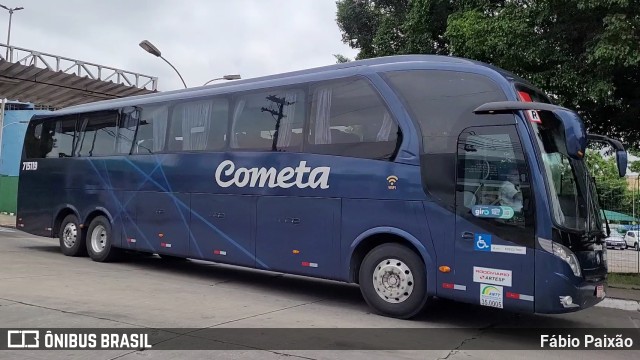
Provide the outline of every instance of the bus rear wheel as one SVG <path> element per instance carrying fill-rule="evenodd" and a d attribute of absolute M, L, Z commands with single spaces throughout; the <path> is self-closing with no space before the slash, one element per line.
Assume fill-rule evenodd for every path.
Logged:
<path fill-rule="evenodd" d="M 116 260 L 119 254 L 119 249 L 112 246 L 113 240 L 110 221 L 106 217 L 102 216 L 98 216 L 92 220 L 87 231 L 86 242 L 86 248 L 92 260 L 99 262 L 108 262 Z"/>
<path fill-rule="evenodd" d="M 60 248 L 62 253 L 67 256 L 82 256 L 86 255 L 86 247 L 84 246 L 82 232 L 80 227 L 78 218 L 75 215 L 71 214 L 64 218 L 60 226 L 59 234 Z"/>
<path fill-rule="evenodd" d="M 359 283 L 361 291 L 365 300 L 370 306 L 383 315 L 405 319 L 415 316 L 423 309 L 428 299 L 426 289 L 426 275 L 424 263 L 415 252 L 404 246 L 393 243 L 379 245 L 370 251 L 363 260 L 359 273 Z"/>

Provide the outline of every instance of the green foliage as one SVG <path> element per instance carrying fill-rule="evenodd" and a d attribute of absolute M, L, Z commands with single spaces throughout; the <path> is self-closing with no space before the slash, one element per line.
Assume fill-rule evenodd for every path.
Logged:
<path fill-rule="evenodd" d="M 588 151 L 586 155 L 586 159 L 591 175 L 595 178 L 597 192 L 604 209 L 629 214 L 633 213 L 633 207 L 634 195 L 628 188 L 626 178 L 619 177 L 616 162 L 614 157 L 605 158 L 597 151 Z M 640 199 L 635 199 L 637 209 Z"/>
<path fill-rule="evenodd" d="M 336 60 L 336 63 L 346 63 L 351 61 L 351 59 L 341 54 L 335 54 L 333 55 Z"/>
<path fill-rule="evenodd" d="M 359 50 L 358 59 L 397 54 L 417 53 L 453 55 L 488 62 L 525 78 L 548 93 L 557 103 L 578 110 L 584 118 L 589 131 L 622 138 L 625 143 L 640 147 L 640 126 L 636 125 L 640 117 L 640 20 L 640 1 L 634 0 L 356 0 L 338 0 L 337 22 L 342 32 L 344 42 Z"/>

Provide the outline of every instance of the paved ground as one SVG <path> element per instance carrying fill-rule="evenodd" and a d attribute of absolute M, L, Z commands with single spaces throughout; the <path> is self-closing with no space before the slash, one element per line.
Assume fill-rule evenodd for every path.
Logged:
<path fill-rule="evenodd" d="M 0 214 L 0 226 L 5 227 L 15 227 L 16 225 L 16 217 L 11 215 L 4 214 Z"/>
<path fill-rule="evenodd" d="M 621 327 L 640 328 L 640 312 L 596 307 L 578 313 L 552 316 L 518 315 L 492 309 L 443 301 L 436 301 L 427 312 L 414 321 L 397 320 L 371 314 L 355 286 L 193 261 L 169 265 L 156 257 L 135 257 L 119 263 L 99 264 L 85 258 L 70 258 L 60 254 L 55 240 L 27 235 L 14 229 L 0 228 L 0 327 L 139 327 L 162 328 L 271 327 L 341 327 L 352 328 L 463 327 L 468 329 L 456 342 L 460 345 L 474 341 L 485 341 L 480 329 L 491 326 L 532 327 Z M 0 359 L 144 359 L 151 358 L 184 360 L 206 357 L 267 359 L 285 357 L 311 359 L 381 359 L 393 357 L 411 359 L 489 359 L 538 358 L 541 353 L 533 351 L 478 351 L 458 350 L 453 347 L 447 350 L 429 351 L 348 351 L 275 351 L 257 350 L 221 351 L 211 354 L 195 351 L 104 351 L 91 353 L 79 351 L 60 351 L 0 352 Z M 546 351 L 546 359 L 580 359 L 584 358 L 615 359 L 629 359 L 640 355 L 622 351 L 576 352 Z M 506 344 L 510 339 L 497 339 Z"/>

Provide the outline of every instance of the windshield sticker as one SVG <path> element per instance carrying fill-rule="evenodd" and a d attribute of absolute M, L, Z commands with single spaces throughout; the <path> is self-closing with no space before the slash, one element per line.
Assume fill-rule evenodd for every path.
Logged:
<path fill-rule="evenodd" d="M 528 110 L 525 112 L 529 121 L 535 123 L 542 123 L 539 114 L 536 110 Z"/>
<path fill-rule="evenodd" d="M 480 205 L 476 205 L 472 207 L 472 213 L 475 217 L 486 218 L 509 219 L 513 218 L 514 214 L 513 208 L 508 206 L 494 206 Z"/>
<path fill-rule="evenodd" d="M 330 167 L 322 167 L 312 168 L 306 166 L 306 161 L 301 161 L 297 167 L 286 167 L 278 171 L 274 168 L 247 168 L 241 167 L 237 168 L 233 161 L 225 160 L 217 168 L 215 172 L 215 179 L 218 185 L 225 188 L 234 185 L 241 188 L 247 186 L 252 187 L 289 188 L 295 186 L 299 188 L 318 188 L 325 189 L 329 188 L 328 179 L 329 181 Z"/>
<path fill-rule="evenodd" d="M 503 290 L 502 286 L 497 286 L 484 284 L 480 284 L 480 305 L 484 306 L 488 306 L 498 308 L 503 308 Z"/>
<path fill-rule="evenodd" d="M 495 245 L 495 244 L 491 246 L 491 252 L 505 253 L 509 254 L 513 254 L 526 255 L 526 247 L 519 246 L 497 245 Z"/>
<path fill-rule="evenodd" d="M 478 267 L 474 266 L 473 269 L 473 282 L 485 283 L 503 286 L 512 286 L 512 271 L 508 270 L 495 269 L 491 268 Z"/>

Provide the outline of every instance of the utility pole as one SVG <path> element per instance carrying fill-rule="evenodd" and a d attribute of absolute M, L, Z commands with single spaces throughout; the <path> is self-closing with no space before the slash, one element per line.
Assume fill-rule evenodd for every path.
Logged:
<path fill-rule="evenodd" d="M 277 145 L 281 120 L 286 117 L 283 113 L 284 106 L 289 106 L 295 103 L 286 101 L 285 97 L 280 98 L 274 95 L 266 96 L 266 99 L 276 104 L 278 109 L 276 110 L 270 108 L 262 107 L 260 112 L 267 112 L 271 114 L 274 118 L 276 120 L 275 129 L 272 141 L 272 151 L 277 151 Z"/>

